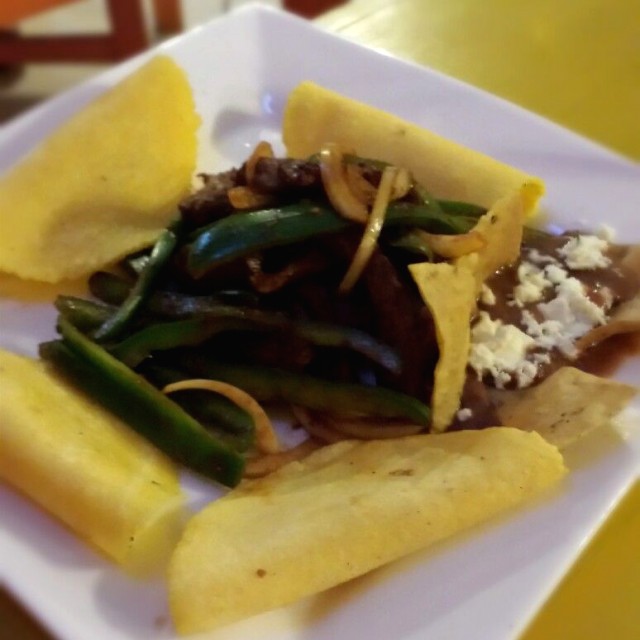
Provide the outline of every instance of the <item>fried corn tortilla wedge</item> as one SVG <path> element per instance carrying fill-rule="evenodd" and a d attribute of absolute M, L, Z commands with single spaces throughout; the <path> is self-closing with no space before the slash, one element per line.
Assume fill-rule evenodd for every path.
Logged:
<path fill-rule="evenodd" d="M 537 178 L 388 113 L 335 93 L 312 82 L 300 83 L 289 95 L 285 109 L 283 124 L 283 138 L 288 154 L 294 157 L 305 157 L 316 153 L 325 142 L 338 142 L 343 148 L 352 150 L 359 155 L 386 161 L 409 170 L 417 181 L 438 198 L 466 201 L 489 208 L 500 198 L 527 183 L 542 193 L 544 189 L 543 183 Z M 527 215 L 534 211 L 535 199 L 527 203 Z"/>
<path fill-rule="evenodd" d="M 410 266 L 410 272 L 434 320 L 439 351 L 439 357 L 434 376 L 434 386 L 431 399 L 432 413 L 432 431 L 441 432 L 446 430 L 460 406 L 460 400 L 464 386 L 471 339 L 470 325 L 478 294 L 484 281 L 499 268 L 516 260 L 519 254 L 526 202 L 538 196 L 529 183 L 524 185 L 514 193 L 497 201 L 493 207 L 480 219 L 474 230 L 486 240 L 479 251 L 462 256 L 453 263 L 418 263 Z"/>
<path fill-rule="evenodd" d="M 0 350 L 0 478 L 17 488 L 64 523 L 79 536 L 131 573 L 144 574 L 159 571 L 180 534 L 185 517 L 183 510 L 184 502 L 175 467 L 163 455 L 103 409 L 85 398 L 50 372 L 42 362 Z"/>
<path fill-rule="evenodd" d="M 548 441 L 561 449 L 565 448 L 596 428 L 610 425 L 613 418 L 623 410 L 640 391 L 632 386 L 586 373 L 572 367 L 562 367 L 539 385 L 522 391 L 504 391 L 495 393 L 494 397 L 498 403 L 498 414 L 502 422 L 529 431 L 536 431 Z"/>
<path fill-rule="evenodd" d="M 185 634 L 210 629 L 286 604 L 353 578 L 483 521 L 538 494 L 559 481 L 566 471 L 560 453 L 537 434 L 506 428 L 493 428 L 482 431 L 417 436 L 385 441 L 344 441 L 318 450 L 303 461 L 292 463 L 264 479 L 248 481 L 224 498 L 209 505 L 190 521 L 171 561 L 169 571 L 170 606 L 178 632 Z"/>
<path fill-rule="evenodd" d="M 470 345 L 470 323 L 476 297 L 476 281 L 473 273 L 463 265 L 459 266 L 446 263 L 419 263 L 410 266 L 410 272 L 434 320 L 439 351 L 439 356 L 434 375 L 434 387 L 431 400 L 432 416 L 431 431 L 441 432 L 446 430 L 459 408 L 462 391 L 464 386 Z"/>
<path fill-rule="evenodd" d="M 497 201 L 486 214 L 481 217 L 473 230 L 481 235 L 486 241 L 485 246 L 476 252 L 467 254 L 457 259 L 456 264 L 472 272 L 476 282 L 476 294 L 480 292 L 483 282 L 501 268 L 516 261 L 519 257 L 527 208 L 537 201 L 541 194 L 537 187 L 531 183 L 525 183 L 516 190 Z"/>
<path fill-rule="evenodd" d="M 196 131 L 199 125 L 190 86 L 184 72 L 168 57 L 159 55 L 71 118 L 0 179 L 0 270 L 23 278 L 47 282 L 57 282 L 82 276 L 152 242 L 176 214 L 177 202 L 189 192 L 196 156 Z"/>

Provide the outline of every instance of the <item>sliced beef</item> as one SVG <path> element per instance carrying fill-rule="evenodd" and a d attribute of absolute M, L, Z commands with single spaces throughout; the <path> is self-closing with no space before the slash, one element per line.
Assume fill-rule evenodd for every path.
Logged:
<path fill-rule="evenodd" d="M 186 198 L 180 203 L 179 208 L 183 219 L 195 226 L 201 226 L 230 214 L 234 210 L 227 195 L 228 189 L 242 185 L 244 181 L 244 173 L 240 170 L 235 168 L 219 174 L 200 174 L 205 184 L 202 188 Z"/>

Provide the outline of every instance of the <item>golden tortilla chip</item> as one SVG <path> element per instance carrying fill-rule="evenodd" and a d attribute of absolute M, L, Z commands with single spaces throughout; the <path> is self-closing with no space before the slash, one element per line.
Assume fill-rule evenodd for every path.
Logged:
<path fill-rule="evenodd" d="M 161 56 L 152 60 L 70 119 L 0 180 L 0 270 L 28 279 L 52 282 L 79 277 L 151 243 L 176 214 L 176 205 L 189 191 L 196 158 L 196 131 L 199 125 L 189 84 L 184 72 L 169 57 Z"/>
<path fill-rule="evenodd" d="M 177 631 L 184 634 L 212 628 L 293 602 L 346 581 L 477 524 L 536 495 L 560 480 L 566 471 L 559 452 L 537 435 L 506 428 L 494 428 L 485 430 L 416 436 L 393 440 L 361 442 L 344 441 L 317 451 L 301 462 L 293 463 L 263 479 L 246 482 L 226 497 L 209 505 L 190 521 L 172 559 L 169 572 L 170 605 Z"/>
<path fill-rule="evenodd" d="M 131 572 L 144 573 L 159 569 L 177 540 L 184 518 L 184 500 L 174 466 L 153 447 L 102 408 L 86 399 L 57 378 L 41 362 L 0 350 L 0 396 L 2 400 L 0 419 L 0 476 L 59 519 L 85 540 Z"/>
<path fill-rule="evenodd" d="M 476 292 L 480 291 L 483 283 L 499 269 L 516 261 L 520 254 L 524 223 L 527 204 L 535 201 L 542 194 L 534 183 L 526 183 L 517 190 L 497 201 L 486 214 L 481 217 L 473 230 L 483 236 L 486 241 L 485 246 L 477 252 L 465 255 L 457 260 L 456 264 L 472 272 L 476 280 Z"/>
<path fill-rule="evenodd" d="M 539 179 L 383 111 L 345 97 L 310 82 L 303 82 L 290 93 L 285 110 L 283 126 L 283 139 L 289 154 L 294 157 L 305 157 L 318 152 L 323 143 L 337 142 L 347 149 L 352 149 L 359 155 L 386 161 L 409 170 L 418 182 L 438 198 L 459 200 L 490 207 L 501 197 L 529 181 L 542 193 L 544 186 Z M 527 202 L 527 213 L 532 212 L 535 201 Z"/>
<path fill-rule="evenodd" d="M 537 386 L 521 391 L 501 392 L 495 396 L 501 404 L 498 409 L 498 414 L 503 424 L 512 425 L 528 431 L 536 431 L 548 441 L 560 448 L 564 448 L 597 427 L 609 425 L 612 419 L 623 410 L 640 390 L 628 385 L 595 376 L 571 367 L 563 367 Z"/>
<path fill-rule="evenodd" d="M 470 349 L 470 321 L 476 298 L 476 282 L 472 273 L 464 265 L 453 265 L 446 263 L 418 263 L 409 267 L 412 276 L 434 320 L 439 351 L 439 357 L 434 376 L 434 387 L 431 400 L 432 416 L 431 430 L 437 432 L 442 432 L 448 427 L 460 406 L 460 400 L 465 381 L 465 373 Z"/>

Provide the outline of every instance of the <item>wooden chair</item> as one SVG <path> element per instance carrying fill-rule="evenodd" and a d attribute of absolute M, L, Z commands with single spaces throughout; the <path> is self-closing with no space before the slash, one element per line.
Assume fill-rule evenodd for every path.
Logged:
<path fill-rule="evenodd" d="M 149 44 L 145 28 L 141 0 L 104 0 L 107 5 L 110 22 L 110 32 L 103 35 L 74 34 L 70 35 L 22 36 L 16 31 L 0 31 L 0 65 L 16 65 L 28 62 L 50 63 L 67 62 L 105 62 L 121 60 L 147 48 Z M 39 12 L 80 0 L 2 0 L 0 4 L 0 29 L 13 26 L 20 21 Z M 180 0 L 153 0 L 155 26 L 158 33 L 174 33 L 183 30 Z M 283 0 L 284 8 L 303 17 L 311 18 L 344 2 L 344 0 Z"/>
<path fill-rule="evenodd" d="M 15 32 L 5 32 L 0 35 L 0 64 L 19 64 L 27 62 L 53 63 L 58 62 L 104 62 L 121 60 L 147 48 L 149 44 L 145 28 L 142 8 L 140 0 L 105 0 L 110 20 L 110 32 L 103 35 L 76 34 L 55 36 L 22 36 Z M 5 27 L 13 24 L 40 11 L 77 0 L 14 0 L 7 2 L 0 3 L 0 26 Z M 182 27 L 180 0 L 153 0 L 156 29 L 163 33 L 180 31 Z"/>

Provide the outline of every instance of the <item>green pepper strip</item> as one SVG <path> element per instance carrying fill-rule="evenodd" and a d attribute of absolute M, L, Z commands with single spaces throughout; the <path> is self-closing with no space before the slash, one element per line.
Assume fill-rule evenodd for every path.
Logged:
<path fill-rule="evenodd" d="M 227 486 L 236 486 L 242 478 L 244 466 L 243 457 L 209 433 L 202 425 L 184 411 L 174 402 L 78 331 L 65 318 L 60 318 L 58 328 L 64 340 L 41 345 L 40 354 L 73 379 L 76 385 L 168 455 L 188 467 Z"/>
<path fill-rule="evenodd" d="M 204 314 L 213 311 L 223 304 L 229 304 L 249 306 L 256 306 L 259 302 L 259 296 L 252 291 L 239 289 L 221 289 L 209 295 L 191 295 L 170 291 L 156 291 L 150 295 L 145 304 L 145 309 L 156 315 L 176 318 Z M 127 297 L 133 285 L 132 281 L 112 273 L 99 271 L 92 274 L 89 280 L 89 289 L 94 296 L 111 305 L 120 305 Z"/>
<path fill-rule="evenodd" d="M 151 293 L 151 287 L 162 269 L 171 256 L 176 245 L 179 223 L 177 222 L 168 227 L 161 235 L 156 242 L 149 258 L 138 279 L 126 299 L 116 313 L 112 316 L 98 328 L 94 335 L 95 340 L 101 342 L 112 340 L 121 334 L 145 300 Z"/>
<path fill-rule="evenodd" d="M 317 346 L 339 348 L 349 348 L 360 353 L 393 373 L 399 373 L 401 366 L 400 359 L 393 349 L 364 332 L 356 329 L 325 323 L 291 319 L 280 313 L 229 306 L 219 305 L 205 314 L 183 320 L 151 325 L 130 336 L 109 350 L 113 355 L 131 367 L 135 367 L 153 351 L 170 349 L 182 346 L 197 346 L 222 331 L 287 331 Z"/>
<path fill-rule="evenodd" d="M 213 392 L 193 389 L 173 393 L 171 398 L 215 435 L 238 451 L 245 451 L 255 443 L 255 425 L 252 417 L 243 409 L 224 396 Z M 140 373 L 155 385 L 161 387 L 188 379 L 188 375 L 175 369 L 151 364 L 143 367 Z"/>
<path fill-rule="evenodd" d="M 461 215 L 475 218 L 479 218 L 487 212 L 486 208 L 470 203 L 460 201 L 446 200 L 437 200 L 438 204 L 444 213 L 452 215 Z"/>
<path fill-rule="evenodd" d="M 435 253 L 419 234 L 414 230 L 410 230 L 388 241 L 388 244 L 394 248 L 403 250 L 420 257 L 430 262 L 435 261 Z"/>
<path fill-rule="evenodd" d="M 92 331 L 103 324 L 116 310 L 114 306 L 102 304 L 73 296 L 58 296 L 53 304 L 59 312 L 72 324 L 84 333 Z"/>
<path fill-rule="evenodd" d="M 274 368 L 249 365 L 237 365 L 217 363 L 197 354 L 183 354 L 176 358 L 180 367 L 198 376 L 224 381 L 242 388 L 260 401 L 284 401 L 309 408 L 342 415 L 359 415 L 390 418 L 401 418 L 426 427 L 429 423 L 431 413 L 429 407 L 411 396 L 382 387 L 371 387 L 349 383 L 337 383 L 304 374 L 292 373 Z"/>
<path fill-rule="evenodd" d="M 205 227 L 196 234 L 187 252 L 187 268 L 191 275 L 198 278 L 220 265 L 267 248 L 292 244 L 315 237 L 338 232 L 348 228 L 354 224 L 339 216 L 332 208 L 315 203 L 303 202 L 285 207 L 234 214 Z M 419 205 L 408 203 L 393 203 L 388 208 L 385 220 L 385 227 L 405 226 L 422 228 L 435 233 L 465 233 L 473 227 L 478 220 L 472 217 L 445 214 L 437 208 L 430 205 Z"/>

